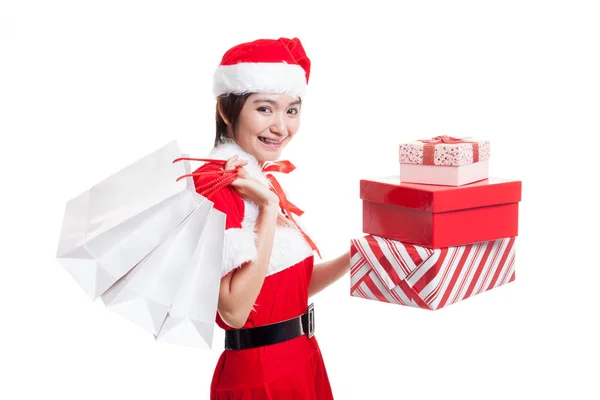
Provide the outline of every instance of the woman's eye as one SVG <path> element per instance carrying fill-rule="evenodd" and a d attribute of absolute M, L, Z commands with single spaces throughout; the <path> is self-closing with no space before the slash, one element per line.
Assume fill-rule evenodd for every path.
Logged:
<path fill-rule="evenodd" d="M 294 115 L 298 113 L 298 109 L 294 108 L 290 109 L 289 108 L 288 113 L 289 113 Z"/>
<path fill-rule="evenodd" d="M 266 107 L 262 106 L 264 107 L 259 107 L 257 110 L 261 112 L 269 112 L 270 110 Z"/>

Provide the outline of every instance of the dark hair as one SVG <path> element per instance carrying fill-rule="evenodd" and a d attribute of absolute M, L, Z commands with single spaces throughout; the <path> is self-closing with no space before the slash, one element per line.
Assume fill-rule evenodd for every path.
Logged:
<path fill-rule="evenodd" d="M 221 116 L 219 111 L 219 107 L 225 117 L 231 125 L 235 135 L 235 130 L 238 121 L 239 115 L 246 101 L 251 94 L 252 93 L 240 94 L 242 95 L 233 94 L 229 94 L 218 97 L 216 109 L 216 132 L 214 144 L 215 148 L 218 144 L 223 142 L 227 135 L 227 125 Z"/>

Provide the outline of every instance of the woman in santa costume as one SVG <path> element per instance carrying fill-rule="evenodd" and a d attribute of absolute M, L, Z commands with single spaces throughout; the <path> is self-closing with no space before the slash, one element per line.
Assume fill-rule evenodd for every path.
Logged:
<path fill-rule="evenodd" d="M 214 75 L 214 93 L 217 98 L 217 124 L 215 146 L 208 158 L 213 159 L 194 172 L 197 191 L 207 196 L 226 217 L 224 257 L 216 323 L 226 332 L 225 349 L 216 366 L 211 387 L 211 399 L 333 399 L 326 370 L 314 332 L 314 309 L 309 298 L 340 278 L 350 269 L 350 258 L 348 252 L 331 261 L 314 264 L 314 253 L 319 251 L 298 221 L 302 211 L 288 199 L 275 177 L 278 173 L 289 173 L 295 168 L 289 161 L 278 161 L 282 151 L 291 141 L 299 128 L 301 104 L 306 91 L 310 72 L 310 61 L 298 39 L 281 38 L 276 40 L 263 39 L 235 46 L 226 52 Z"/>

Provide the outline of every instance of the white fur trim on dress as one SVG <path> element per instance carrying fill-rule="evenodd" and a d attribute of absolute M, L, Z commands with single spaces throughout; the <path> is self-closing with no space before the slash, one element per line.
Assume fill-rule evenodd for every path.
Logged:
<path fill-rule="evenodd" d="M 256 224 L 259 210 L 257 204 L 244 199 L 244 215 L 241 228 L 231 228 L 226 231 L 226 237 L 224 249 L 224 262 L 222 268 L 222 277 L 237 268 L 247 261 L 256 261 Z M 269 265 L 267 276 L 277 273 L 297 264 L 313 254 L 313 250 L 306 241 L 298 228 L 277 226 L 274 236 L 273 248 Z M 257 160 L 251 155 L 243 150 L 233 140 L 228 139 L 210 152 L 209 158 L 225 160 L 236 154 L 242 159 L 248 160 L 248 164 L 244 167 L 250 176 L 259 180 L 268 186 L 269 182 L 259 165 Z M 295 220 L 300 223 L 296 215 Z"/>
<path fill-rule="evenodd" d="M 238 94 L 249 93 L 281 93 L 295 96 L 304 97 L 307 89 L 306 72 L 301 66 L 295 64 L 279 63 L 237 63 L 239 64 L 219 66 L 214 73 L 213 78 L 213 94 L 217 97 L 223 94 L 232 93 Z"/>
<path fill-rule="evenodd" d="M 223 250 L 222 277 L 226 275 L 231 271 L 241 266 L 247 262 L 251 262 L 257 259 L 256 238 L 256 232 L 249 227 L 244 228 L 230 228 L 225 231 Z"/>
<path fill-rule="evenodd" d="M 295 228 L 278 226 L 274 236 L 274 242 L 269 266 L 267 276 L 275 274 L 297 264 L 307 258 L 313 255 L 313 251 L 299 231 Z"/>
<path fill-rule="evenodd" d="M 313 255 L 313 250 L 304 239 L 302 235 L 296 228 L 278 226 L 275 232 L 271 258 L 266 276 L 273 275 L 297 264 L 307 258 Z M 226 231 L 225 236 L 223 264 L 221 276 L 224 276 L 248 262 L 252 262 L 256 260 L 257 256 L 255 231 L 251 227 L 247 226 L 242 228 L 231 228 Z"/>

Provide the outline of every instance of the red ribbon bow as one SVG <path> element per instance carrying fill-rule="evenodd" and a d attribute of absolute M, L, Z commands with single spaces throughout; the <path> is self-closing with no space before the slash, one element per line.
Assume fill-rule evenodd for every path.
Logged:
<path fill-rule="evenodd" d="M 267 172 L 291 173 L 296 167 L 289 161 L 277 161 L 265 163 L 262 169 L 270 183 L 270 190 L 274 192 L 279 198 L 279 206 L 283 210 L 286 217 L 296 226 L 312 249 L 322 258 L 316 245 L 302 229 L 294 219 L 292 213 L 301 216 L 304 212 L 288 200 L 281 186 L 274 176 Z M 202 171 L 202 167 L 196 172 L 180 176 L 177 181 L 186 177 L 207 176 L 216 176 L 217 178 L 205 184 L 196 187 L 197 192 L 204 197 L 209 198 L 217 191 L 230 184 L 238 178 L 238 167 L 232 170 L 206 171 Z M 213 164 L 224 168 L 226 161 L 224 160 L 193 158 L 178 158 L 172 162 L 177 162 L 182 160 L 199 161 L 205 161 L 208 165 Z"/>
<path fill-rule="evenodd" d="M 466 138 L 457 138 L 445 135 L 440 136 L 436 136 L 431 139 L 422 139 L 417 141 L 425 143 L 423 147 L 423 164 L 430 165 L 434 165 L 435 151 L 435 146 L 438 144 L 455 144 L 468 143 L 472 144 L 473 152 L 473 161 L 474 163 L 479 161 L 479 146 L 478 142 L 474 141 L 466 140 Z"/>
<path fill-rule="evenodd" d="M 304 212 L 288 200 L 281 186 L 274 176 L 267 172 L 291 173 L 296 167 L 289 161 L 276 161 L 274 162 L 269 162 L 264 164 L 262 171 L 265 172 L 268 179 L 271 185 L 271 190 L 278 196 L 280 208 L 284 211 L 285 216 L 293 222 L 313 250 L 316 251 L 320 258 L 322 257 L 317 247 L 307 234 L 305 233 L 294 219 L 292 213 L 301 216 Z"/>
<path fill-rule="evenodd" d="M 457 138 L 445 135 L 441 135 L 443 136 L 437 136 L 429 140 L 425 139 L 426 140 L 420 140 L 421 142 L 435 144 L 443 143 L 447 144 L 468 143 L 473 143 L 465 141 L 463 138 Z"/>

